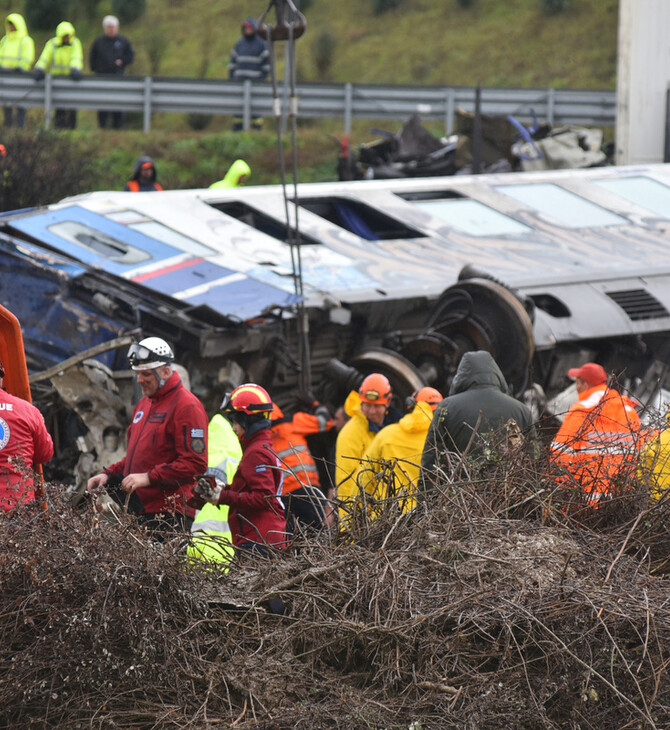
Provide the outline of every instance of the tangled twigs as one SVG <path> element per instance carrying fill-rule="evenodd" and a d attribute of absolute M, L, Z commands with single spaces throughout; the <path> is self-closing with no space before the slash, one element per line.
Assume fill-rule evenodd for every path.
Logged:
<path fill-rule="evenodd" d="M 551 483 L 547 464 L 518 455 L 477 464 L 453 462 L 412 513 L 403 513 L 393 498 L 379 505 L 375 520 L 359 515 L 352 534 L 299 542 L 287 553 L 248 561 L 226 573 L 185 560 L 180 537 L 162 544 L 151 542 L 132 520 L 121 515 L 118 525 L 99 521 L 92 513 L 75 511 L 49 487 L 50 509 L 46 518 L 27 508 L 0 519 L 0 727 L 174 728 L 197 730 L 214 727 L 263 730 L 387 728 L 391 730 L 446 728 L 658 728 L 670 726 L 670 614 L 664 570 L 670 542 L 667 499 L 653 504 L 638 487 L 626 490 L 594 513 Z M 282 617 L 265 609 L 268 599 L 280 595 L 287 608 Z"/>

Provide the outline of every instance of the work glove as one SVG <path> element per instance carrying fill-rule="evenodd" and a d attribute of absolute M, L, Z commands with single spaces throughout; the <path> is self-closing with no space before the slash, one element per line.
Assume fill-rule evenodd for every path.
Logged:
<path fill-rule="evenodd" d="M 76 68 L 72 68 L 69 75 L 72 80 L 77 81 L 81 80 L 82 76 L 82 74 L 81 70 Z"/>
<path fill-rule="evenodd" d="M 43 69 L 38 67 L 33 70 L 33 77 L 35 81 L 40 81 L 44 79 L 45 75 L 45 73 Z"/>

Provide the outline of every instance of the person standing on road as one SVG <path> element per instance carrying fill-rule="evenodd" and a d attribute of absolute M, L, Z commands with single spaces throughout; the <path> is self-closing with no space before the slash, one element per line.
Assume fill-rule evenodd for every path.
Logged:
<path fill-rule="evenodd" d="M 134 53 L 131 43 L 124 35 L 119 34 L 119 19 L 112 15 L 107 15 L 102 20 L 103 33 L 95 39 L 90 49 L 89 60 L 91 71 L 98 75 L 123 75 L 126 67 L 133 63 Z M 98 128 L 106 128 L 111 117 L 111 128 L 118 129 L 122 128 L 125 114 L 121 111 L 98 110 Z"/>
<path fill-rule="evenodd" d="M 46 428 L 42 415 L 36 407 L 24 400 L 8 393 L 2 387 L 5 372 L 4 365 L 0 361 L 0 510 L 7 512 L 16 505 L 34 500 L 34 485 L 32 471 L 36 465 L 48 462 L 54 454 L 53 441 Z"/>
<path fill-rule="evenodd" d="M 260 37 L 257 32 L 257 24 L 254 18 L 249 17 L 242 23 L 242 35 L 235 44 L 231 52 L 228 67 L 230 80 L 241 81 L 262 82 L 268 79 L 270 68 L 270 58 L 268 46 L 265 40 Z M 241 131 L 243 127 L 243 116 L 238 114 L 233 119 L 233 131 Z M 252 129 L 257 130 L 263 129 L 263 119 L 259 116 L 252 116 Z"/>
<path fill-rule="evenodd" d="M 35 57 L 34 41 L 28 33 L 25 20 L 20 13 L 10 13 L 5 20 L 6 35 L 0 40 L 0 69 L 20 73 L 25 73 L 30 71 L 33 65 Z M 4 125 L 9 128 L 15 124 L 22 129 L 25 123 L 26 111 L 25 107 L 19 106 L 15 107 L 16 115 L 14 115 L 14 108 L 7 105 L 4 109 Z"/>
<path fill-rule="evenodd" d="M 48 40 L 35 66 L 33 73 L 35 81 L 44 80 L 45 74 L 50 73 L 54 76 L 68 76 L 73 80 L 78 81 L 82 78 L 83 62 L 83 54 L 81 41 L 76 37 L 74 25 L 67 21 L 63 21 L 57 27 L 56 36 Z M 77 109 L 56 108 L 54 119 L 54 127 L 64 129 L 75 129 L 77 122 Z"/>
<path fill-rule="evenodd" d="M 130 346 L 128 356 L 143 395 L 135 407 L 127 435 L 128 448 L 125 457 L 88 480 L 88 492 L 96 492 L 105 486 L 116 501 L 127 505 L 128 511 L 136 515 L 142 524 L 155 531 L 171 530 L 189 531 L 195 510 L 186 504 L 198 477 L 206 473 L 208 419 L 204 408 L 196 396 L 186 389 L 173 367 L 174 357 L 172 349 L 165 340 L 157 337 L 149 337 Z"/>

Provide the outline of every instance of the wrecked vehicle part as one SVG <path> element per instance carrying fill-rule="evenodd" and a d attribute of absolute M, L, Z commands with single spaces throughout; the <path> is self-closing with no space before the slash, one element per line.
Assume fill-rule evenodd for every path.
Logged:
<path fill-rule="evenodd" d="M 299 211 L 303 283 L 314 393 L 333 393 L 331 407 L 340 404 L 346 385 L 334 385 L 326 367 L 334 359 L 360 371 L 388 366 L 400 398 L 417 377 L 446 394 L 461 355 L 470 348 L 491 350 L 517 395 L 536 384 L 551 398 L 565 388 L 567 368 L 595 359 L 634 388 L 641 384 L 655 401 L 667 381 L 649 382 L 654 363 L 670 363 L 670 230 L 670 165 L 635 167 L 300 185 L 288 206 L 291 227 Z M 234 189 L 167 191 L 139 196 L 118 192 L 96 192 L 63 201 L 44 210 L 11 213 L 0 218 L 0 263 L 3 274 L 0 298 L 9 309 L 20 309 L 29 338 L 31 372 L 42 371 L 92 346 L 131 333 L 160 335 L 174 344 L 177 359 L 190 373 L 193 389 L 213 414 L 226 388 L 249 379 L 262 382 L 281 406 L 290 402 L 298 387 L 300 324 L 293 305 L 295 284 L 285 222 L 286 205 L 280 185 Z M 124 349 L 98 358 L 115 374 L 127 368 Z M 52 303 L 60 309 L 52 332 L 43 326 Z M 20 278 L 29 283 L 32 305 L 24 304 Z M 95 224 L 115 240 L 96 244 Z M 371 358 L 360 355 L 379 351 L 394 354 Z M 229 271 L 218 280 L 206 273 Z M 87 235 L 73 240 L 84 225 Z M 63 333 L 72 330 L 71 344 Z"/>

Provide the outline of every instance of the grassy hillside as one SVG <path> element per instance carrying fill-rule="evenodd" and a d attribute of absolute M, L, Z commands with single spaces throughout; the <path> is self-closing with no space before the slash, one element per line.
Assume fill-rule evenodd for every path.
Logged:
<path fill-rule="evenodd" d="M 372 0 L 311 0 L 306 11 L 308 30 L 298 42 L 298 61 L 300 77 L 312 81 L 320 80 L 314 62 L 314 45 L 325 31 L 331 34 L 336 43 L 329 75 L 334 82 L 397 83 L 503 86 L 554 86 L 558 88 L 613 88 L 615 83 L 618 0 L 571 0 L 567 11 L 551 15 L 544 12 L 541 0 L 471 0 L 471 6 L 463 9 L 456 0 L 402 0 L 398 8 L 375 17 Z M 149 0 L 147 13 L 134 24 L 122 26 L 121 31 L 130 37 L 138 54 L 132 73 L 226 78 L 229 49 L 239 36 L 241 21 L 246 16 L 260 17 L 268 6 L 267 0 Z M 91 41 L 100 31 L 100 21 L 112 4 L 102 0 L 93 19 L 84 14 L 85 3 L 73 3 L 72 18 L 87 53 Z M 50 33 L 35 33 L 38 53 Z M 8 12 L 17 5 L 9 0 L 1 0 L 0 7 Z M 266 18 L 275 23 L 275 12 L 273 8 Z"/>
<path fill-rule="evenodd" d="M 462 8 L 457 0 L 402 0 L 398 9 L 376 17 L 373 13 L 373 0 L 312 0 L 306 11 L 308 26 L 297 47 L 298 76 L 304 81 L 465 85 L 573 88 L 615 88 L 618 0 L 572 0 L 567 11 L 550 16 L 543 11 L 541 0 L 472 0 L 471 8 Z M 185 115 L 165 114 L 154 116 L 151 135 L 141 134 L 141 118 L 130 115 L 126 131 L 99 133 L 94 111 L 80 112 L 78 130 L 71 136 L 89 151 L 85 163 L 91 174 L 78 190 L 121 188 L 139 154 L 150 154 L 157 160 L 161 182 L 169 188 L 199 187 L 221 178 L 234 158 L 243 157 L 252 165 L 251 184 L 278 182 L 276 144 L 271 123 L 262 134 L 231 134 L 228 119 L 215 117 L 203 132 L 193 132 Z M 260 17 L 267 7 L 267 0 L 149 0 L 147 12 L 137 22 L 120 27 L 135 46 L 136 62 L 130 69 L 134 75 L 227 77 L 228 52 L 239 36 L 243 17 Z M 337 149 L 327 134 L 342 134 L 342 119 L 318 122 L 301 120 L 299 139 L 300 180 L 306 181 L 335 179 Z M 87 69 L 89 44 L 101 31 L 101 17 L 112 9 L 110 0 L 101 0 L 93 18 L 85 15 L 86 3 L 73 2 L 71 18 L 84 45 Z M 314 52 L 325 32 L 336 42 L 331 66 L 319 75 Z M 375 137 L 368 131 L 374 120 L 354 121 L 351 139 L 352 146 Z M 34 33 L 38 55 L 52 32 Z M 29 123 L 35 126 L 42 124 L 42 110 L 30 110 Z M 13 0 L 0 0 L 0 9 L 6 13 L 16 9 Z M 395 131 L 401 123 L 383 122 L 377 125 Z M 443 132 L 440 123 L 429 127 L 436 133 Z M 277 57 L 283 60 L 283 45 L 279 45 Z M 274 8 L 266 19 L 275 23 Z"/>

